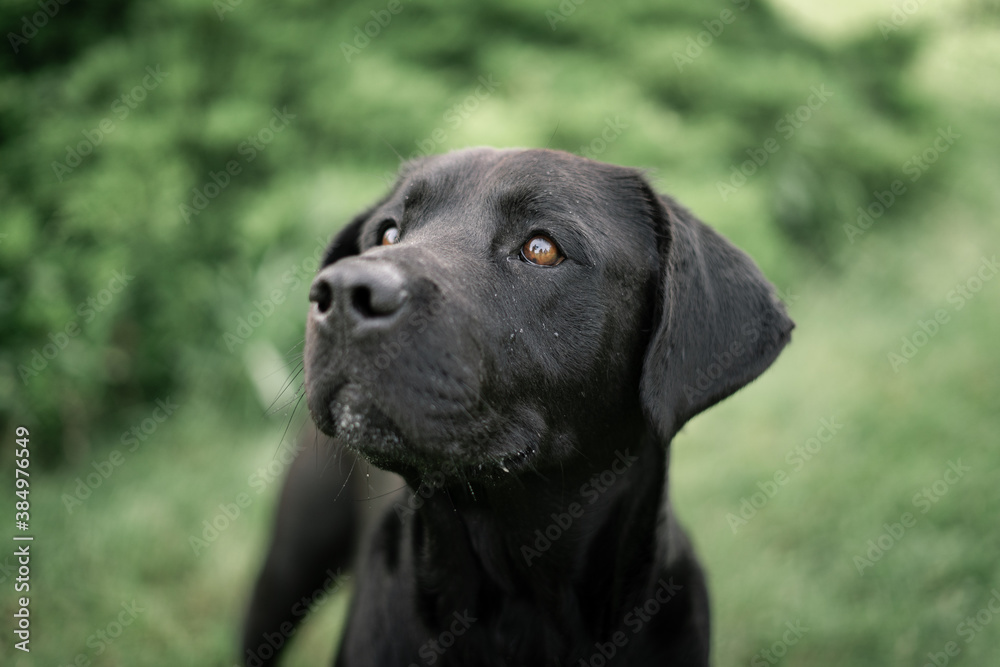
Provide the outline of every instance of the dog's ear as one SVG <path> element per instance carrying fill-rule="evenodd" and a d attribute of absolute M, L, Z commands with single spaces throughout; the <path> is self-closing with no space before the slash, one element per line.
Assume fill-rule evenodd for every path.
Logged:
<path fill-rule="evenodd" d="M 360 231 L 366 221 L 398 191 L 406 176 L 427 159 L 425 158 L 417 158 L 406 162 L 401 165 L 398 172 L 396 181 L 389 192 L 377 202 L 358 214 L 339 231 L 330 242 L 324 254 L 323 260 L 320 266 L 320 270 L 340 259 L 350 256 L 360 254 Z"/>
<path fill-rule="evenodd" d="M 749 257 L 669 198 L 647 191 L 660 236 L 661 267 L 658 318 L 645 357 L 641 381 L 640 394 L 644 410 L 658 436 L 666 444 L 688 419 L 727 397 L 760 375 L 775 359 L 789 339 L 794 325 L 770 284 Z"/>
<path fill-rule="evenodd" d="M 327 246 L 319 270 L 345 257 L 360 254 L 360 232 L 363 225 L 382 202 L 379 202 L 357 215 L 338 232 Z"/>

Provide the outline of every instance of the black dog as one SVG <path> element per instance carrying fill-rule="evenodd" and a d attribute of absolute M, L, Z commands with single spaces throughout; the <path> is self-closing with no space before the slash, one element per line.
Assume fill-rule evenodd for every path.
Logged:
<path fill-rule="evenodd" d="M 243 641 L 248 665 L 270 663 L 328 573 L 348 562 L 357 528 L 358 489 L 343 490 L 354 453 L 406 480 L 361 553 L 347 625 L 336 666 L 706 665 L 709 653 L 709 609 L 703 573 L 669 503 L 666 478 L 669 441 L 687 420 L 752 381 L 770 365 L 789 339 L 793 324 L 753 261 L 668 198 L 656 195 L 639 172 L 554 151 L 471 149 L 408 163 L 388 196 L 350 222 L 331 243 L 311 291 L 305 355 L 306 388 L 311 415 L 335 451 L 299 458 L 285 487 L 272 551 L 255 591 Z M 339 458 L 321 473 L 332 453 Z"/>

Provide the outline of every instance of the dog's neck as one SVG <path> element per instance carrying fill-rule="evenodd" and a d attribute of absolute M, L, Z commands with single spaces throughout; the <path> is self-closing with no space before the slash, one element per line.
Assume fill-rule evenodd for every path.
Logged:
<path fill-rule="evenodd" d="M 663 513 L 666 499 L 666 449 L 650 434 L 622 434 L 621 442 L 606 443 L 590 460 L 513 478 L 507 483 L 443 489 L 427 498 L 414 517 L 411 538 L 419 591 L 433 592 L 433 607 L 444 617 L 454 611 L 474 609 L 485 595 L 494 606 L 498 597 L 516 600 L 516 604 L 545 611 L 545 616 L 576 615 L 568 624 L 589 626 L 614 624 L 617 611 L 632 602 L 627 595 L 647 589 L 665 545 Z"/>

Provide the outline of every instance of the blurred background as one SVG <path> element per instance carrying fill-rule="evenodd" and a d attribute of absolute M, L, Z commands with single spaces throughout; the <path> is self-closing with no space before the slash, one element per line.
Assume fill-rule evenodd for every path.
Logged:
<path fill-rule="evenodd" d="M 716 665 L 1000 665 L 1000 447 L 1000 277 L 1000 187 L 1000 4 L 995 0 L 848 0 L 838 3 L 774 0 L 452 3 L 435 0 L 291 1 L 211 0 L 116 1 L 4 0 L 0 6 L 0 412 L 3 488 L 13 514 L 14 427 L 31 431 L 32 652 L 12 649 L 14 549 L 0 552 L 0 663 L 8 665 L 233 665 L 240 617 L 263 554 L 289 447 L 306 414 L 297 401 L 307 288 L 324 243 L 350 216 L 384 192 L 401 159 L 474 145 L 550 147 L 649 170 L 651 180 L 752 255 L 780 291 L 798 325 L 791 345 L 762 379 L 690 423 L 673 443 L 672 493 L 708 568 L 714 603 Z M 329 664 L 350 579 L 295 636 L 288 665 Z"/>

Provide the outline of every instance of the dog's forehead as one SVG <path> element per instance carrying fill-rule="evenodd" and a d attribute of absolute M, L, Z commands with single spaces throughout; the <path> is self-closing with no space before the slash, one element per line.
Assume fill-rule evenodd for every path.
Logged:
<path fill-rule="evenodd" d="M 404 197 L 433 194 L 450 199 L 458 195 L 472 200 L 485 201 L 492 199 L 533 196 L 537 199 L 583 199 L 594 203 L 597 193 L 607 194 L 614 184 L 614 171 L 625 173 L 626 169 L 592 161 L 566 153 L 541 149 L 499 149 L 479 148 L 454 152 L 429 158 L 404 166 L 401 188 Z"/>
<path fill-rule="evenodd" d="M 540 149 L 469 149 L 423 159 L 404 167 L 395 199 L 398 205 L 420 209 L 433 215 L 437 227 L 472 234 L 485 243 L 502 233 L 505 224 L 528 220 L 542 220 L 559 223 L 565 228 L 572 228 L 601 247 L 610 250 L 617 244 L 646 243 L 655 232 L 649 226 L 644 203 L 635 186 L 642 181 L 633 170 L 596 162 L 563 152 Z"/>

